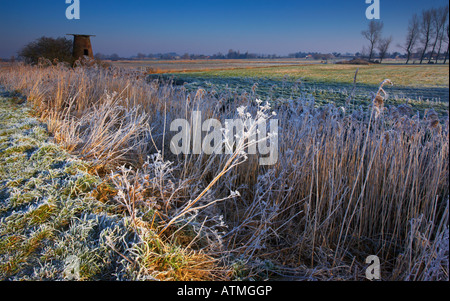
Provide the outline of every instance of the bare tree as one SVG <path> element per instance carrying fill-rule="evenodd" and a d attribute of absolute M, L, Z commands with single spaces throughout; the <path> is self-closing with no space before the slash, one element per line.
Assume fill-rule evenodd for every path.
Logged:
<path fill-rule="evenodd" d="M 391 44 L 393 39 L 391 35 L 390 37 L 386 38 L 381 38 L 378 43 L 376 47 L 379 52 L 380 58 L 380 64 L 385 57 Z"/>
<path fill-rule="evenodd" d="M 361 32 L 361 33 L 364 37 L 364 38 L 368 40 L 370 44 L 369 47 L 369 62 L 372 58 L 374 53 L 374 50 L 379 41 L 381 37 L 381 33 L 384 25 L 381 21 L 372 20 L 369 24 L 369 25 L 368 29 Z"/>
<path fill-rule="evenodd" d="M 420 31 L 421 35 L 422 48 L 422 52 L 420 60 L 421 65 L 423 61 L 430 44 L 431 38 L 432 40 L 433 31 L 432 20 L 433 10 L 426 10 L 422 11 Z"/>
<path fill-rule="evenodd" d="M 445 26 L 448 14 L 448 6 L 444 7 L 441 7 L 436 9 L 432 9 L 432 31 L 434 35 L 434 41 L 432 45 L 432 50 L 429 59 L 428 63 L 430 63 L 434 54 L 439 41 L 445 28 Z"/>
<path fill-rule="evenodd" d="M 447 43 L 447 50 L 444 57 L 444 60 L 443 64 L 446 64 L 449 54 L 450 40 L 450 26 L 448 23 L 446 29 L 446 34 L 445 38 Z"/>
<path fill-rule="evenodd" d="M 407 59 L 406 64 L 408 64 L 415 47 L 420 35 L 420 23 L 419 18 L 417 14 L 414 14 L 412 18 L 409 22 L 409 23 L 406 40 L 404 46 L 400 45 L 399 46 L 404 49 L 407 53 Z"/>
<path fill-rule="evenodd" d="M 445 38 L 448 21 L 449 13 L 449 7 L 447 4 L 447 6 L 440 8 L 440 33 L 436 37 L 438 40 L 438 48 L 435 62 L 437 65 L 440 55 L 440 54 Z"/>

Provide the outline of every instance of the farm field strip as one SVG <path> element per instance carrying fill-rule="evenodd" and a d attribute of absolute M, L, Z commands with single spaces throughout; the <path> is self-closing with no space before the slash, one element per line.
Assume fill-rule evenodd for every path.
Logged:
<path fill-rule="evenodd" d="M 227 78 L 232 77 L 250 77 L 261 78 L 268 77 L 273 79 L 294 78 L 301 78 L 319 82 L 343 83 L 352 84 L 356 70 L 359 69 L 357 82 L 361 84 L 378 85 L 386 78 L 390 78 L 396 86 L 421 87 L 449 87 L 449 72 L 448 65 L 432 65 L 428 66 L 414 65 L 374 65 L 366 66 L 328 64 L 310 64 L 312 65 L 290 66 L 282 66 L 252 69 L 245 69 L 222 71 L 210 71 L 202 75 Z"/>
<path fill-rule="evenodd" d="M 449 88 L 449 70 L 448 65 L 406 65 L 394 64 L 372 65 L 368 66 L 364 65 L 326 64 L 320 64 L 320 61 L 270 60 L 265 61 L 221 60 L 197 61 L 126 61 L 112 62 L 113 66 L 139 69 L 140 67 L 147 68 L 159 69 L 159 73 L 174 73 L 189 76 L 231 78 L 244 77 L 281 79 L 285 78 L 298 79 L 305 79 L 316 82 L 341 83 L 353 84 L 355 72 L 359 68 L 357 80 L 359 84 L 379 85 L 385 78 L 390 78 L 396 86 L 445 88 Z"/>
<path fill-rule="evenodd" d="M 364 105 L 370 100 L 370 95 L 383 80 L 388 78 L 393 82 L 393 86 L 386 87 L 386 91 L 389 95 L 387 103 L 396 104 L 407 103 L 423 114 L 427 108 L 433 108 L 443 117 L 448 116 L 449 90 L 449 72 L 448 65 L 403 65 L 396 61 L 381 65 L 370 65 L 320 64 L 320 61 L 308 60 L 278 60 L 189 60 L 159 61 L 128 61 L 114 62 L 113 66 L 137 69 L 152 68 L 149 78 L 172 79 L 176 85 L 183 85 L 191 91 L 201 88 L 219 92 L 229 90 L 239 94 L 252 91 L 253 86 L 257 84 L 254 96 L 271 101 L 281 98 L 286 99 L 295 99 L 300 97 L 313 96 L 318 105 L 333 102 L 338 106 L 342 105 L 348 99 L 353 88 L 353 82 L 356 70 L 358 70 L 356 87 L 353 93 L 352 99 L 355 105 Z"/>
<path fill-rule="evenodd" d="M 110 62 L 114 66 L 126 68 L 136 68 L 134 69 L 146 68 L 150 69 L 153 73 L 184 72 L 215 70 L 231 70 L 245 68 L 262 68 L 282 66 L 297 66 L 315 64 L 321 63 L 320 61 L 314 60 L 247 60 L 178 60 L 169 60 L 153 61 L 149 60 L 135 61 L 131 60 L 129 61 L 122 61 Z"/>

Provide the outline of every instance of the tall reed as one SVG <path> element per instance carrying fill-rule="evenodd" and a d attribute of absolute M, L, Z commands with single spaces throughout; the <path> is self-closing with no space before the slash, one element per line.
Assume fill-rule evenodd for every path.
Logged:
<path fill-rule="evenodd" d="M 149 82 L 138 72 L 113 68 L 83 67 L 72 69 L 61 66 L 43 68 L 18 65 L 0 73 L 0 84 L 11 90 L 20 90 L 48 125 L 56 140 L 68 149 L 92 162 L 115 180 L 115 186 L 131 181 L 133 185 L 123 185 L 125 191 L 117 201 L 124 204 L 133 218 L 142 220 L 148 210 L 153 210 L 159 222 L 146 224 L 161 240 L 174 238 L 178 228 L 192 227 L 198 235 L 186 245 L 221 259 L 226 266 L 240 257 L 248 271 L 247 276 L 259 275 L 269 264 L 271 277 L 296 277 L 300 279 L 364 279 L 365 258 L 370 255 L 379 255 L 382 265 L 382 278 L 386 280 L 448 280 L 448 204 L 449 200 L 448 119 L 442 124 L 430 110 L 423 119 L 412 112 L 390 105 L 381 84 L 379 92 L 368 98 L 366 107 L 357 109 L 350 113 L 331 104 L 317 108 L 312 98 L 284 99 L 273 106 L 279 121 L 279 158 L 274 166 L 259 166 L 257 155 L 249 155 L 235 166 L 232 155 L 173 155 L 170 151 L 170 122 L 178 118 L 191 119 L 194 111 L 201 111 L 203 120 L 214 118 L 223 121 L 227 118 L 239 118 L 237 107 L 245 106 L 251 114 L 256 114 L 258 106 L 248 93 L 240 95 L 230 90 L 222 92 L 199 90 L 192 93 L 181 87 L 155 81 Z M 134 168 L 134 174 L 117 171 L 115 167 L 124 166 Z M 155 164 L 148 161 L 152 154 L 159 154 Z"/>

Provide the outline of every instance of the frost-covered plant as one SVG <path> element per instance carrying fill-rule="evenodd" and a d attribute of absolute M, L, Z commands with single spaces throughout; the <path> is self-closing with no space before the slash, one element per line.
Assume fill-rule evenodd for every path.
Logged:
<path fill-rule="evenodd" d="M 258 125 L 264 124 L 271 117 L 267 114 L 270 109 L 270 105 L 267 103 L 263 106 L 261 105 L 261 101 L 257 99 L 258 110 L 254 119 L 251 113 L 247 112 L 245 107 L 243 106 L 237 108 L 238 114 L 242 121 L 244 128 L 242 132 L 235 135 L 236 141 L 230 139 L 227 127 L 226 125 L 223 131 L 223 142 L 226 149 L 231 153 L 228 157 L 225 163 L 221 168 L 217 175 L 213 179 L 194 200 L 190 200 L 175 216 L 170 219 L 160 233 L 162 233 L 177 220 L 190 212 L 200 210 L 212 205 L 220 201 L 224 201 L 239 195 L 235 192 L 228 197 L 210 202 L 206 205 L 195 207 L 194 206 L 214 185 L 218 180 L 230 170 L 237 167 L 248 159 L 246 151 L 249 148 L 270 138 L 274 138 L 269 135 L 257 140 L 254 138 L 256 137 L 255 133 L 259 130 Z"/>

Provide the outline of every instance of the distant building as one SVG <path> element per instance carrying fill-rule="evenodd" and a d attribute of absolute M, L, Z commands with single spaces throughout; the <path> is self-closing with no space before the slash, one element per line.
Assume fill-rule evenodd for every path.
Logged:
<path fill-rule="evenodd" d="M 74 36 L 73 45 L 73 60 L 77 60 L 85 56 L 92 58 L 94 58 L 91 41 L 90 42 L 90 37 L 95 35 L 89 35 L 71 34 L 67 34 Z"/>

